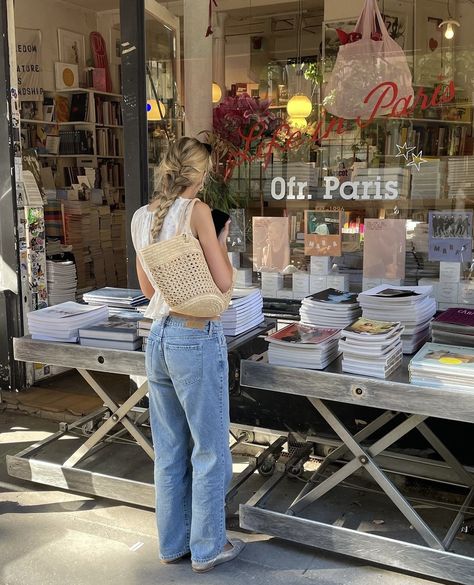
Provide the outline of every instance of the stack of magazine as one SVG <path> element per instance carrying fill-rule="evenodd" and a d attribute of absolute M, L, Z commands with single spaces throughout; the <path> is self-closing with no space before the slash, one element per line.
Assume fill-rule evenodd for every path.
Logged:
<path fill-rule="evenodd" d="M 80 328 L 91 326 L 104 322 L 108 319 L 108 311 L 107 306 L 89 306 L 70 301 L 47 308 L 29 312 L 27 315 L 28 327 L 33 339 L 65 342 L 72 343 L 77 342 Z"/>
<path fill-rule="evenodd" d="M 142 350 L 145 351 L 149 335 L 150 335 L 151 327 L 154 321 L 141 315 L 137 324 L 137 330 L 138 336 L 142 337 Z"/>
<path fill-rule="evenodd" d="M 402 344 L 401 337 L 403 330 L 401 323 L 374 320 L 361 317 L 341 332 L 341 339 L 339 343 L 339 349 L 343 352 L 342 371 L 381 378 L 387 378 L 400 366 L 402 359 Z"/>
<path fill-rule="evenodd" d="M 363 317 L 370 319 L 384 319 L 390 314 L 402 323 L 404 329 L 402 337 L 403 353 L 408 354 L 413 353 L 426 342 L 430 334 L 430 323 L 433 316 L 436 312 L 436 301 L 429 296 L 432 291 L 432 286 L 401 286 L 394 288 L 387 284 L 383 284 L 361 293 L 358 298 L 363 311 Z"/>
<path fill-rule="evenodd" d="M 340 330 L 335 328 L 328 328 L 309 326 L 298 323 L 293 323 L 265 338 L 269 343 L 268 360 L 270 364 L 311 369 L 323 369 L 339 356 L 338 343 Z"/>
<path fill-rule="evenodd" d="M 305 324 L 323 327 L 330 327 L 343 328 L 350 324 L 361 315 L 360 307 L 357 298 L 357 294 L 337 290 L 332 288 L 330 288 L 306 297 L 302 301 L 300 311 L 301 322 Z"/>
<path fill-rule="evenodd" d="M 80 345 L 92 347 L 133 351 L 141 348 L 142 344 L 142 339 L 138 334 L 138 323 L 140 316 L 136 311 L 122 311 L 122 312 L 111 316 L 107 321 L 97 325 L 79 328 Z"/>
<path fill-rule="evenodd" d="M 260 289 L 255 287 L 247 288 L 235 288 L 233 292 L 232 299 L 226 311 L 221 316 L 221 320 L 223 325 L 224 335 L 233 336 L 241 334 L 259 325 L 264 320 L 262 295 Z"/>
<path fill-rule="evenodd" d="M 83 295 L 83 301 L 91 305 L 108 305 L 110 314 L 118 313 L 126 309 L 134 309 L 148 302 L 148 300 L 139 289 L 133 289 L 109 287 L 105 287 L 100 289 L 89 292 Z"/>
<path fill-rule="evenodd" d="M 474 310 L 466 308 L 450 308 L 439 315 L 431 322 L 432 332 L 432 338 L 433 342 L 474 347 Z"/>
<path fill-rule="evenodd" d="M 474 348 L 433 343 L 426 343 L 412 359 L 409 365 L 410 380 L 412 384 L 438 388 L 445 388 L 457 390 L 472 390 L 474 386 Z"/>
<path fill-rule="evenodd" d="M 59 304 L 64 302 L 76 300 L 77 278 L 75 263 L 71 260 L 56 261 L 48 260 L 46 262 L 47 273 L 48 303 L 50 306 Z"/>

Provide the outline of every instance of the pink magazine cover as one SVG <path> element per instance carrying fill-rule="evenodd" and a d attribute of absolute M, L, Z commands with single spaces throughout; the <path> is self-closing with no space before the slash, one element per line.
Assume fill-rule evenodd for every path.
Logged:
<path fill-rule="evenodd" d="M 365 219 L 364 244 L 363 271 L 363 278 L 386 279 L 403 279 L 405 275 L 406 229 L 406 220 L 390 219 Z"/>
<path fill-rule="evenodd" d="M 289 217 L 253 217 L 253 267 L 256 272 L 281 272 L 289 265 L 290 261 L 289 228 Z"/>
<path fill-rule="evenodd" d="M 450 308 L 445 311 L 436 317 L 434 321 L 445 323 L 474 327 L 474 311 L 466 308 Z"/>

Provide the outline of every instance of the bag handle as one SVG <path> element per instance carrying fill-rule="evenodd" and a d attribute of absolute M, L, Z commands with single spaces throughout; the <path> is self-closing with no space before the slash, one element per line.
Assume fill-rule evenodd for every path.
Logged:
<path fill-rule="evenodd" d="M 377 24 L 383 39 L 389 38 L 390 36 L 384 22 L 378 5 L 377 0 L 365 0 L 364 6 L 355 27 L 355 32 L 359 32 L 362 36 L 363 39 L 370 39 L 373 32 L 377 32 Z"/>
<path fill-rule="evenodd" d="M 192 198 L 189 202 L 185 207 L 183 215 L 178 223 L 176 234 L 177 235 L 181 233 L 192 233 L 190 226 L 192 211 L 194 206 L 197 201 L 201 201 L 196 197 Z M 182 223 L 184 218 L 184 224 L 182 228 L 181 227 Z"/>

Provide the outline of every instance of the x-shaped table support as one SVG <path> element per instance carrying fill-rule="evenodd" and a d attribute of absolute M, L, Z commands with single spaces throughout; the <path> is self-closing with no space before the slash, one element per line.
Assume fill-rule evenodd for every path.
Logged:
<path fill-rule="evenodd" d="M 88 370 L 77 369 L 79 373 L 88 383 L 111 411 L 111 416 L 103 422 L 99 429 L 92 434 L 83 445 L 73 453 L 63 465 L 65 467 L 73 467 L 90 453 L 92 449 L 102 442 L 111 430 L 120 423 L 130 434 L 143 449 L 152 460 L 154 459 L 154 452 L 152 443 L 148 439 L 137 427 L 128 415 L 130 411 L 146 394 L 148 390 L 147 381 L 143 384 L 120 406 L 113 400 L 91 374 Z"/>
<path fill-rule="evenodd" d="M 407 415 L 406 419 L 368 448 L 362 447 L 360 442 L 374 433 L 395 417 L 397 413 L 385 412 L 361 431 L 353 436 L 322 400 L 308 397 L 311 403 L 341 439 L 343 444 L 327 457 L 302 491 L 287 510 L 287 514 L 294 514 L 321 497 L 362 467 L 366 470 L 423 538 L 431 548 L 444 551 L 451 543 L 455 533 L 452 528 L 442 543 L 429 527 L 375 462 L 374 458 L 413 429 L 418 428 L 425 438 L 458 475 L 464 484 L 471 488 L 464 506 L 468 506 L 474 495 L 472 478 L 449 450 L 427 426 L 424 422 L 427 417 L 423 415 Z M 325 480 L 317 484 L 315 478 L 320 475 L 329 463 L 336 460 L 348 451 L 352 452 L 354 458 Z M 459 523 L 462 519 L 459 514 L 454 523 Z"/>

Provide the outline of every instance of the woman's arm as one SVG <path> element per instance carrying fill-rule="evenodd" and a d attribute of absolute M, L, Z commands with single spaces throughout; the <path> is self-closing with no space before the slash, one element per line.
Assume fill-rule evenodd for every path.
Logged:
<path fill-rule="evenodd" d="M 145 297 L 151 300 L 155 292 L 155 290 L 153 286 L 150 282 L 142 266 L 140 259 L 137 254 L 136 259 L 136 269 L 138 277 L 140 288 Z"/>
<path fill-rule="evenodd" d="M 214 281 L 221 292 L 227 292 L 232 285 L 233 270 L 228 255 L 226 245 L 226 236 L 228 232 L 228 222 L 221 233 L 219 238 L 217 237 L 209 206 L 199 200 L 194 206 L 191 217 L 191 227 L 194 233 L 196 233 Z"/>

